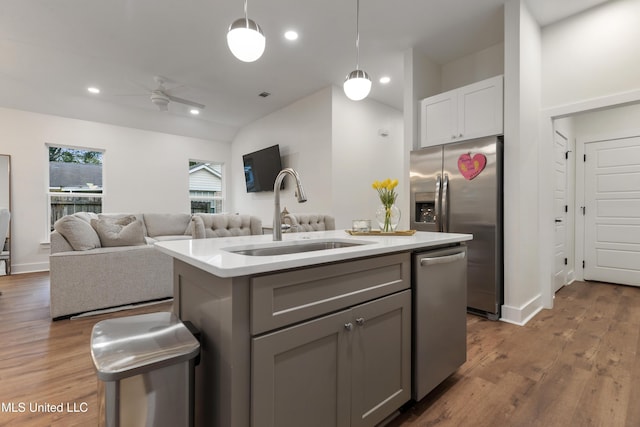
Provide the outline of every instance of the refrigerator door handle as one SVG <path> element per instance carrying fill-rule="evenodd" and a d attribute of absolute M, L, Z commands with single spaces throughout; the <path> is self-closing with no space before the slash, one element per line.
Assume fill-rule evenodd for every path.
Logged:
<path fill-rule="evenodd" d="M 426 265 L 443 264 L 454 262 L 459 260 L 463 260 L 465 257 L 465 252 L 463 251 L 455 254 L 437 257 L 426 257 L 420 259 L 420 266 Z"/>
<path fill-rule="evenodd" d="M 448 200 L 448 185 L 449 181 L 448 174 L 445 173 L 443 182 L 442 187 L 442 211 L 441 216 L 442 220 L 441 222 L 442 226 L 441 228 L 443 232 L 449 232 L 449 223 Z"/>
<path fill-rule="evenodd" d="M 441 181 L 441 176 L 439 173 L 436 177 L 435 200 L 435 207 L 434 205 L 435 213 L 435 223 L 437 231 L 442 231 L 442 226 L 440 206 Z"/>

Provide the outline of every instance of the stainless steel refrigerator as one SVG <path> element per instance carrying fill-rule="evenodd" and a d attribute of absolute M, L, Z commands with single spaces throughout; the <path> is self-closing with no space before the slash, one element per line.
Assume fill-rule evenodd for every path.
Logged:
<path fill-rule="evenodd" d="M 492 136 L 420 149 L 410 152 L 410 178 L 411 228 L 423 231 L 465 233 L 473 234 L 473 240 L 468 242 L 467 295 L 467 311 L 495 320 L 500 317 L 500 309 L 503 302 L 503 229 L 502 166 L 503 136 Z"/>

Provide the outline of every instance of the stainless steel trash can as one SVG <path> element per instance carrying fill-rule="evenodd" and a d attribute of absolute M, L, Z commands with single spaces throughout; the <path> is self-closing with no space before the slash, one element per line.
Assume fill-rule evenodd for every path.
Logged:
<path fill-rule="evenodd" d="M 194 383 L 194 364 L 200 350 L 199 342 L 174 313 L 162 312 L 99 321 L 93 328 L 91 338 L 91 353 L 99 380 L 98 395 L 100 410 L 100 425 L 111 427 L 176 427 L 193 425 Z"/>

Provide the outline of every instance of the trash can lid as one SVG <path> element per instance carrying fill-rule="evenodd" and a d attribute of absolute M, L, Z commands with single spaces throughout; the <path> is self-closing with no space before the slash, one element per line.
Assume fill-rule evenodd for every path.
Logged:
<path fill-rule="evenodd" d="M 91 338 L 91 355 L 98 374 L 98 378 L 104 381 L 114 381 L 189 360 L 196 357 L 199 353 L 200 345 L 198 341 L 174 313 L 168 312 L 160 312 L 105 320 L 97 323 L 93 328 Z"/>

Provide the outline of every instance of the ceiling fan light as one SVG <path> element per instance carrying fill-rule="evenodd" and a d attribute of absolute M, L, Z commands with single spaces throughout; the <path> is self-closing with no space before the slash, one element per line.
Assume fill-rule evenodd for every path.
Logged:
<path fill-rule="evenodd" d="M 371 89 L 372 82 L 368 75 L 364 70 L 356 69 L 348 74 L 344 82 L 343 87 L 346 96 L 353 101 L 358 101 L 367 97 Z"/>
<path fill-rule="evenodd" d="M 261 28 L 253 20 L 246 18 L 239 18 L 230 25 L 227 35 L 227 40 L 228 46 L 234 56 L 238 59 L 245 62 L 253 62 L 260 58 L 265 50 L 266 40 Z"/>

